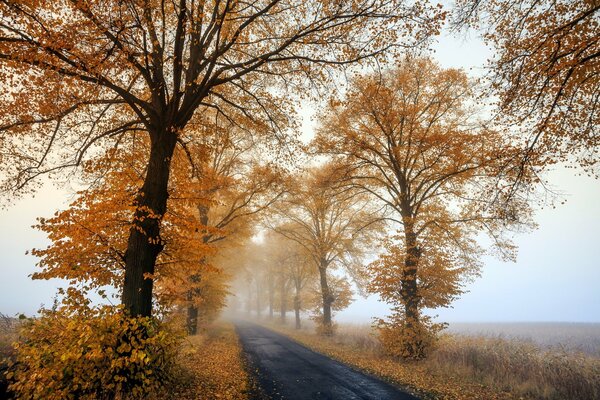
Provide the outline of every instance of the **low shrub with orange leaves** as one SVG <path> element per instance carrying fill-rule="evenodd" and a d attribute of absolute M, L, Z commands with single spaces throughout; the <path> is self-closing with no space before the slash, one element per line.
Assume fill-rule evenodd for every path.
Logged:
<path fill-rule="evenodd" d="M 182 367 L 184 376 L 179 383 L 170 388 L 170 399 L 185 400 L 208 399 L 239 400 L 248 399 L 253 389 L 245 365 L 240 344 L 232 323 L 218 322 L 204 329 L 200 334 L 188 337 L 185 341 L 179 359 L 179 363 Z"/>
<path fill-rule="evenodd" d="M 53 310 L 43 310 L 40 317 L 24 322 L 19 341 L 15 343 L 15 359 L 10 366 L 6 376 L 10 383 L 8 388 L 20 399 L 133 399 L 150 398 L 158 393 L 177 375 L 175 358 L 180 345 L 179 337 L 154 318 L 127 318 L 119 307 L 105 306 L 91 308 L 81 307 L 63 307 Z"/>

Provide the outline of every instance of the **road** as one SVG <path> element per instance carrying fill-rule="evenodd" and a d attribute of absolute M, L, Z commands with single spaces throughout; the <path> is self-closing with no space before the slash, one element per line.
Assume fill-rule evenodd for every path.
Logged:
<path fill-rule="evenodd" d="M 365 399 L 382 400 L 416 400 L 417 398 L 400 390 L 393 386 L 380 380 L 356 371 L 345 365 L 320 354 L 314 352 L 284 336 L 256 324 L 238 321 L 236 326 L 241 342 L 250 362 L 252 370 L 256 371 L 257 382 L 264 393 L 262 397 L 275 400 L 283 399 L 288 400 L 331 399 L 352 400 Z"/>

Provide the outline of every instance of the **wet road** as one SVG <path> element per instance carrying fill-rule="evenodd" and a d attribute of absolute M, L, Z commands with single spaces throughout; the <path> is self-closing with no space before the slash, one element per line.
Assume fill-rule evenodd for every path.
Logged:
<path fill-rule="evenodd" d="M 236 328 L 245 351 L 250 361 L 252 370 L 257 370 L 257 381 L 267 398 L 276 400 L 283 399 L 289 400 L 330 399 L 350 400 L 361 399 L 386 400 L 413 400 L 417 398 L 398 389 L 387 383 L 356 371 L 345 365 L 310 350 L 286 337 L 261 326 L 247 322 L 237 321 Z"/>

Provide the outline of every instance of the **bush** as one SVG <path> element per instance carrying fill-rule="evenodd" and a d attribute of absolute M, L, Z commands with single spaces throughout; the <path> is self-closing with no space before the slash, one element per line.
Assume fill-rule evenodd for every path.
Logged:
<path fill-rule="evenodd" d="M 432 323 L 430 318 L 424 315 L 420 321 L 408 324 L 401 313 L 395 313 L 387 320 L 379 320 L 375 323 L 375 327 L 379 333 L 379 337 L 383 350 L 389 355 L 399 358 L 417 360 L 424 359 L 435 346 L 437 339 L 437 334 L 444 328 L 444 324 L 440 324 Z"/>
<path fill-rule="evenodd" d="M 119 307 L 104 306 L 96 308 L 79 307 L 74 311 L 67 306 L 57 310 L 44 310 L 41 317 L 25 323 L 21 333 L 20 341 L 15 344 L 17 355 L 7 374 L 10 383 L 9 388 L 21 399 L 127 399 L 148 398 L 151 393 L 156 394 L 174 375 L 175 356 L 180 344 L 179 338 L 158 321 L 150 318 L 128 318 Z"/>

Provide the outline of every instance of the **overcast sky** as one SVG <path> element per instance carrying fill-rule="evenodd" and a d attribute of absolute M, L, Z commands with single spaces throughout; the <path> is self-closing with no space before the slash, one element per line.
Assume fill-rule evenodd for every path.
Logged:
<path fill-rule="evenodd" d="M 481 277 L 468 287 L 469 292 L 453 304 L 453 308 L 436 312 L 443 321 L 485 322 L 498 321 L 551 321 L 600 322 L 600 183 L 596 180 L 576 175 L 575 171 L 558 168 L 548 176 L 555 189 L 565 194 L 568 203 L 555 209 L 545 209 L 537 212 L 538 230 L 518 237 L 519 255 L 517 263 L 502 263 L 493 259 L 486 259 Z M 36 258 L 24 254 L 33 247 L 45 247 L 48 243 L 43 233 L 31 229 L 36 217 L 43 216 L 47 217 L 68 204 L 67 191 L 47 184 L 35 197 L 22 200 L 6 210 L 0 210 L 0 308 L 0 312 L 11 315 L 18 313 L 33 314 L 41 304 L 50 305 L 60 282 L 33 281 L 27 276 L 35 270 Z M 444 36 L 436 46 L 435 58 L 445 67 L 461 67 L 474 74 L 480 74 L 484 63 L 491 53 L 475 38 L 455 38 Z M 367 322 L 373 317 L 383 317 L 388 307 L 372 297 L 368 299 L 358 298 L 349 308 L 337 316 L 338 320 Z M 309 136 L 313 125 L 306 114 L 304 132 Z"/>

